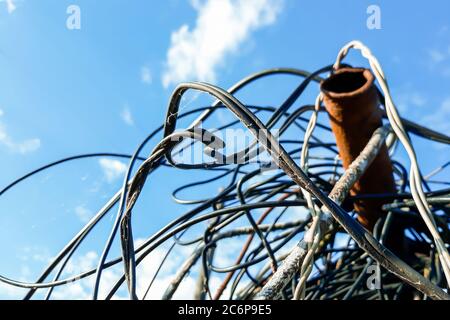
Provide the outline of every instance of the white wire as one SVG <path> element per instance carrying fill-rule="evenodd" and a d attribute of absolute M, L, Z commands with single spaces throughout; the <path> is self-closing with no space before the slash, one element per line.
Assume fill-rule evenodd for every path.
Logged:
<path fill-rule="evenodd" d="M 318 247 L 322 236 L 321 231 L 319 226 L 322 213 L 321 209 L 313 203 L 311 194 L 303 189 L 301 190 L 313 218 L 311 226 L 304 235 L 304 240 L 308 245 L 308 252 L 300 268 L 300 276 L 299 281 L 293 294 L 293 300 L 303 299 L 305 295 L 306 281 L 312 271 L 314 254 Z M 314 111 L 309 121 L 305 132 L 300 161 L 301 168 L 307 173 L 308 169 L 309 151 L 309 142 L 317 122 L 318 113 L 322 99 L 322 94 L 320 93 L 316 98 Z"/>
<path fill-rule="evenodd" d="M 450 256 L 439 233 L 433 216 L 429 208 L 426 197 L 423 190 L 422 185 L 423 180 L 420 172 L 415 151 L 404 128 L 400 117 L 392 99 L 384 73 L 377 59 L 365 45 L 359 41 L 351 41 L 341 49 L 334 64 L 334 68 L 338 69 L 343 58 L 347 55 L 349 50 L 353 48 L 361 51 L 362 56 L 367 59 L 385 97 L 385 106 L 388 119 L 395 133 L 405 149 L 411 162 L 410 169 L 410 187 L 412 196 L 421 216 L 430 232 L 434 240 L 442 267 L 448 283 L 450 283 Z"/>

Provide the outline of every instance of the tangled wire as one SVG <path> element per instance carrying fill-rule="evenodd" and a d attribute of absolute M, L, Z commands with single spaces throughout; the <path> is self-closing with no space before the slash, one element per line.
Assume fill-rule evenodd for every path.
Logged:
<path fill-rule="evenodd" d="M 29 289 L 24 299 L 30 299 L 39 291 L 46 290 L 45 298 L 50 299 L 55 288 L 89 277 L 93 278 L 92 299 L 98 299 L 100 283 L 106 269 L 123 265 L 123 274 L 110 288 L 105 298 L 111 300 L 124 285 L 131 299 L 145 298 L 176 248 L 185 247 L 191 253 L 176 272 L 161 297 L 172 299 L 183 280 L 198 267 L 196 288 L 192 288 L 192 297 L 198 299 L 397 299 L 449 299 L 445 289 L 450 283 L 450 260 L 448 255 L 450 204 L 448 183 L 431 180 L 433 176 L 447 167 L 450 161 L 438 166 L 436 170 L 422 178 L 410 139 L 411 134 L 443 144 L 450 144 L 450 137 L 402 118 L 398 115 L 388 89 L 382 69 L 368 49 L 358 42 L 351 42 L 340 51 L 336 63 L 311 73 L 291 68 L 270 69 L 248 76 L 227 90 L 205 83 L 183 83 L 176 88 L 170 99 L 165 123 L 145 138 L 131 155 L 108 153 L 83 154 L 59 160 L 37 169 L 16 180 L 0 191 L 0 196 L 21 182 L 40 172 L 69 161 L 102 156 L 129 158 L 129 164 L 121 188 L 66 245 L 33 283 L 25 283 L 0 276 L 0 281 L 10 285 Z M 350 175 L 342 166 L 329 125 L 318 120 L 323 111 L 320 94 L 313 105 L 294 106 L 311 83 L 323 80 L 324 75 L 338 68 L 350 48 L 361 49 L 378 81 L 386 125 L 373 137 L 380 146 L 385 140 L 392 160 L 397 189 L 395 193 L 350 195 L 336 192 L 336 186 Z M 170 167 L 176 170 L 193 170 L 214 175 L 176 188 L 172 194 L 175 202 L 190 208 L 137 246 L 133 235 L 132 222 L 134 206 L 152 173 L 162 167 Z M 285 74 L 302 78 L 301 82 L 282 104 L 276 107 L 245 105 L 235 97 L 236 93 L 261 78 Z M 96 267 L 67 278 L 61 278 L 70 260 L 88 235 L 112 210 L 118 204 L 113 225 Z M 354 200 L 381 198 L 390 202 L 383 206 L 384 216 L 377 221 L 373 230 L 366 230 L 355 219 L 356 214 L 352 209 Z M 230 154 L 222 154 L 224 143 L 218 133 L 237 125 L 244 125 L 254 136 L 253 142 Z M 182 97 L 188 91 L 206 93 L 217 99 L 213 105 L 181 112 L 179 108 Z M 151 279 L 141 279 L 136 267 L 145 261 L 154 250 L 163 247 L 167 249 Z M 408 243 L 408 252 L 394 254 L 384 246 L 390 234 L 400 230 Z M 227 110 L 237 118 L 214 131 L 204 129 L 212 115 L 219 110 Z M 208 161 L 189 163 L 176 161 L 185 152 L 199 145 Z M 234 252 L 234 262 L 228 266 L 219 266 L 218 262 L 229 241 L 240 250 Z M 394 158 L 399 142 L 403 145 L 411 161 L 410 170 Z M 203 199 L 184 199 L 179 195 L 200 186 L 209 192 Z M 142 156 L 142 151 L 152 139 L 161 134 L 162 138 L 148 157 Z M 113 241 L 120 238 L 122 257 L 109 258 Z M 177 130 L 177 120 L 195 115 L 196 119 L 186 129 Z M 138 296 L 136 288 L 139 281 L 149 282 L 145 295 Z M 216 193 L 211 186 L 219 183 L 223 186 Z M 220 279 L 219 285 L 211 285 L 211 278 Z M 289 139 L 289 133 L 304 139 Z M 376 154 L 376 148 L 367 151 Z"/>

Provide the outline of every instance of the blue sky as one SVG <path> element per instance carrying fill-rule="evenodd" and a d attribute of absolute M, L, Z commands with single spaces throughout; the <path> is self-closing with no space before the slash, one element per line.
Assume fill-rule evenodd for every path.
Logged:
<path fill-rule="evenodd" d="M 363 1 L 359 0 L 327 1 L 261 0 L 250 6 L 237 1 L 175 0 L 164 1 L 124 0 L 1 0 L 0 6 L 0 188 L 31 170 L 53 160 L 80 153 L 97 152 L 131 153 L 142 139 L 163 121 L 168 99 L 176 83 L 187 80 L 206 80 L 226 88 L 248 74 L 265 68 L 285 66 L 311 70 L 333 63 L 339 48 L 351 40 L 359 39 L 372 49 L 384 68 L 397 106 L 403 116 L 447 133 L 450 127 L 450 2 L 443 0 L 430 2 L 416 1 Z M 91 159 L 67 164 L 34 177 L 0 197 L 0 275 L 32 281 L 49 259 L 81 228 L 83 224 L 119 187 L 125 164 L 109 159 Z M 140 206 L 145 213 L 136 217 L 137 237 L 144 237 L 184 210 L 171 204 L 169 190 L 196 177 L 189 173 L 180 174 L 162 171 L 153 176 L 143 194 Z M 271 82 L 271 92 L 255 89 L 244 93 L 239 97 L 248 104 L 274 104 L 294 87 L 297 82 L 290 78 Z M 448 160 L 449 148 L 416 139 L 415 144 L 424 174 Z M 111 220 L 106 220 L 80 251 L 80 255 L 90 253 L 93 261 Z M 366 9 L 372 3 L 381 8 L 381 30 L 368 30 Z M 66 28 L 67 7 L 74 4 L 80 7 L 81 27 L 78 31 Z M 346 61 L 356 65 L 368 65 L 357 54 L 351 53 Z M 0 298 L 11 298 L 20 293 L 0 287 Z M 185 108 L 198 107 L 200 99 L 187 100 Z M 441 180 L 449 180 L 450 174 L 448 170 L 439 176 Z M 307 95 L 311 104 L 317 86 Z M 80 288 L 75 288 L 66 297 L 75 297 Z M 223 41 L 217 41 L 216 34 L 221 34 Z M 201 51 L 200 59 L 194 55 Z"/>

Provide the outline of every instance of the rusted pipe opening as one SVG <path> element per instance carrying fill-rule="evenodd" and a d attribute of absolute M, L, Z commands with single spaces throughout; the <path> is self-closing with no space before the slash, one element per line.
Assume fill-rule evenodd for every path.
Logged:
<path fill-rule="evenodd" d="M 374 85 L 374 76 L 369 70 L 362 68 L 341 68 L 321 83 L 321 90 L 323 94 L 325 106 L 329 115 L 332 130 L 335 136 L 339 154 L 345 169 L 349 166 L 360 153 L 366 145 L 375 130 L 382 125 L 382 113 L 379 107 L 378 93 Z M 351 190 L 351 195 L 389 193 L 396 191 L 392 170 L 392 165 L 388 153 L 387 147 L 383 146 L 375 159 Z M 374 224 L 383 215 L 381 207 L 386 201 L 381 199 L 366 199 L 354 201 L 354 207 L 358 214 L 358 219 L 368 230 L 372 231 Z"/>
<path fill-rule="evenodd" d="M 322 91 L 325 91 L 331 94 L 349 93 L 362 91 L 366 90 L 366 87 L 370 86 L 373 81 L 370 74 L 370 70 L 351 68 L 346 68 L 347 72 L 339 72 L 337 73 L 322 84 Z"/>

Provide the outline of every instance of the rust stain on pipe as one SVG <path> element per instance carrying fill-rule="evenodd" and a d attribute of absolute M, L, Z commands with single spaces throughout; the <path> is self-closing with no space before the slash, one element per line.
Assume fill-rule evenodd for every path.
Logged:
<path fill-rule="evenodd" d="M 379 106 L 378 94 L 374 85 L 374 76 L 368 69 L 358 68 L 342 68 L 337 70 L 328 78 L 321 83 L 321 90 L 323 94 L 325 107 L 329 115 L 332 130 L 335 136 L 340 157 L 346 170 L 366 145 L 375 130 L 382 125 L 382 112 Z M 351 195 L 364 194 L 375 194 L 396 192 L 392 170 L 392 166 L 385 143 L 380 150 L 377 156 L 362 177 L 358 180 L 350 191 Z M 372 231 L 374 225 L 382 213 L 381 206 L 388 201 L 381 199 L 355 200 L 354 207 L 358 214 L 358 219 L 363 226 Z"/>

